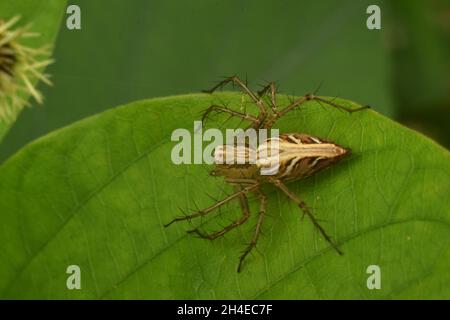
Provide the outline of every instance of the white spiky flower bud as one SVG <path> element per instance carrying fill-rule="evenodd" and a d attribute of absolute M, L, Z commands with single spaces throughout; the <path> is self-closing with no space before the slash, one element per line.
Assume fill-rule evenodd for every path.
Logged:
<path fill-rule="evenodd" d="M 20 18 L 17 16 L 5 22 L 0 19 L 0 120 L 13 120 L 22 108 L 29 105 L 26 99 L 29 95 L 33 97 L 37 103 L 41 104 L 43 101 L 43 95 L 34 87 L 35 80 L 40 80 L 48 85 L 52 85 L 48 74 L 41 73 L 41 70 L 54 61 L 50 59 L 50 47 L 46 46 L 38 48 L 33 48 L 23 44 L 23 40 L 27 38 L 39 36 L 40 35 L 29 31 L 30 25 L 19 27 L 14 27 Z"/>

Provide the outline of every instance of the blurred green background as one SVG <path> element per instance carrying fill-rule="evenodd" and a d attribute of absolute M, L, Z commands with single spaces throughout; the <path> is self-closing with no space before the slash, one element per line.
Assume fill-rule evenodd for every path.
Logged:
<path fill-rule="evenodd" d="M 81 6 L 82 30 L 68 30 L 65 26 L 65 16 L 55 49 L 56 63 L 48 68 L 55 85 L 51 88 L 39 85 L 46 97 L 44 105 L 25 110 L 5 138 L 0 149 L 0 162 L 5 160 L 28 142 L 51 131 L 98 112 L 138 99 L 200 91 L 211 86 L 222 76 L 237 75 L 248 78 L 251 86 L 269 80 L 276 80 L 282 92 L 299 95 L 312 91 L 322 82 L 319 95 L 338 96 L 372 106 L 376 110 L 423 132 L 446 146 L 450 146 L 450 1 L 347 1 L 203 0 L 188 1 L 172 0 L 95 0 L 68 1 Z M 366 26 L 366 9 L 371 3 L 381 6 L 382 30 L 368 30 Z"/>

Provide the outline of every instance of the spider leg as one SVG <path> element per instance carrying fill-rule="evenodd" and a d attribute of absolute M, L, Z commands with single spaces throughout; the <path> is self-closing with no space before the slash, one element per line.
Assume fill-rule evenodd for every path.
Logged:
<path fill-rule="evenodd" d="M 186 216 L 174 218 L 173 220 L 168 223 L 164 225 L 164 227 L 168 227 L 169 226 L 175 222 L 187 220 L 190 220 L 197 217 L 204 216 L 208 214 L 227 203 L 236 198 L 246 194 L 251 191 L 252 191 L 260 186 L 259 184 L 254 184 L 243 188 L 239 191 L 232 194 L 227 197 L 226 198 L 219 201 L 213 205 L 207 208 Z"/>
<path fill-rule="evenodd" d="M 276 92 L 277 89 L 275 83 L 273 82 L 269 82 L 268 84 L 259 91 L 257 92 L 259 97 L 263 97 L 270 89 L 270 106 L 273 112 L 276 113 L 277 111 Z"/>
<path fill-rule="evenodd" d="M 274 180 L 273 183 L 280 189 L 292 200 L 300 207 L 306 216 L 310 219 L 314 226 L 321 234 L 331 245 L 337 252 L 338 254 L 343 255 L 343 252 L 338 248 L 336 243 L 332 239 L 325 231 L 303 201 L 296 196 L 295 194 L 290 191 L 284 183 L 279 180 Z"/>
<path fill-rule="evenodd" d="M 221 81 L 215 86 L 209 90 L 203 90 L 203 92 L 208 93 L 212 93 L 218 89 L 222 88 L 222 87 L 231 82 L 232 83 L 238 85 L 242 90 L 244 92 L 250 97 L 257 106 L 259 109 L 259 115 L 258 117 L 259 123 L 258 125 L 262 123 L 262 122 L 265 118 L 267 114 L 266 107 L 262 99 L 256 94 L 251 91 L 245 83 L 236 76 L 230 76 L 232 77 L 227 77 L 223 80 Z"/>
<path fill-rule="evenodd" d="M 213 240 L 217 238 L 222 236 L 228 232 L 241 225 L 247 221 L 250 215 L 248 200 L 245 194 L 241 194 L 238 196 L 242 212 L 242 216 L 239 219 L 232 222 L 221 230 L 215 232 L 210 234 L 205 233 L 201 231 L 197 228 L 187 231 L 188 233 L 192 233 L 196 234 L 200 237 L 206 239 Z M 235 188 L 238 192 L 242 190 L 242 187 L 236 186 Z"/>
<path fill-rule="evenodd" d="M 289 105 L 285 107 L 281 110 L 271 115 L 264 126 L 266 128 L 271 128 L 275 121 L 276 121 L 292 110 L 308 101 L 314 100 L 319 103 L 323 103 L 327 105 L 349 113 L 357 112 L 371 107 L 367 106 L 363 106 L 358 108 L 353 109 L 345 106 L 340 105 L 336 103 L 332 100 L 328 100 L 320 97 L 313 94 L 308 94 L 301 97 L 294 101 Z"/>
<path fill-rule="evenodd" d="M 251 115 L 233 110 L 227 107 L 223 106 L 216 105 L 212 105 L 206 109 L 203 114 L 202 119 L 202 123 L 205 123 L 205 121 L 211 113 L 226 113 L 231 115 L 232 116 L 240 118 L 243 120 L 247 120 L 253 122 L 254 125 L 260 124 L 257 118 Z"/>
<path fill-rule="evenodd" d="M 258 190 L 260 201 L 259 217 L 256 226 L 253 237 L 251 241 L 240 257 L 237 269 L 237 272 L 241 272 L 243 262 L 247 256 L 252 250 L 256 245 L 260 234 L 263 221 L 266 213 L 267 201 L 267 196 L 263 194 L 260 190 Z"/>
<path fill-rule="evenodd" d="M 355 109 L 343 106 L 333 102 L 334 98 L 333 100 L 328 100 L 312 94 L 313 95 L 309 95 L 309 100 L 314 100 L 318 102 L 322 102 L 326 104 L 327 105 L 331 106 L 343 111 L 350 113 L 357 112 L 365 109 L 369 109 L 370 107 L 368 105 L 356 108 Z"/>

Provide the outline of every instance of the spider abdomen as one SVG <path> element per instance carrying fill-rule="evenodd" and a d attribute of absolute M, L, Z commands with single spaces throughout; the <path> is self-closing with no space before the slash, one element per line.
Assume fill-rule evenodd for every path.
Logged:
<path fill-rule="evenodd" d="M 214 174 L 224 176 L 229 179 L 253 179 L 261 181 L 270 177 L 288 181 L 299 180 L 312 175 L 319 171 L 332 165 L 350 153 L 350 149 L 342 147 L 338 144 L 306 134 L 298 133 L 287 133 L 266 140 L 258 146 L 256 150 L 246 146 L 240 146 L 226 145 L 217 147 L 215 151 L 215 161 L 216 167 Z"/>

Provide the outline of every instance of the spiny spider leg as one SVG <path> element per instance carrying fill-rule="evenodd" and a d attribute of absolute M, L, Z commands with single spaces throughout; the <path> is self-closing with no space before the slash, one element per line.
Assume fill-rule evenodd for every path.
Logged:
<path fill-rule="evenodd" d="M 226 84 L 231 82 L 238 85 L 244 92 L 248 94 L 255 104 L 258 106 L 259 110 L 259 114 L 258 119 L 261 124 L 264 119 L 265 119 L 267 113 L 265 104 L 264 103 L 262 99 L 261 99 L 247 87 L 247 85 L 240 80 L 237 76 L 230 76 L 232 77 L 228 77 L 221 81 L 215 86 L 209 90 L 203 90 L 203 92 L 208 93 L 212 93 L 216 90 L 221 88 L 226 85 Z"/>
<path fill-rule="evenodd" d="M 256 245 L 260 234 L 263 221 L 266 213 L 267 201 L 267 196 L 263 194 L 259 189 L 258 191 L 260 202 L 259 217 L 256 226 L 253 237 L 251 241 L 240 257 L 238 266 L 237 270 L 238 274 L 241 271 L 243 262 L 244 261 L 246 257 Z"/>
<path fill-rule="evenodd" d="M 332 101 L 335 99 L 331 100 L 327 100 L 317 96 L 311 94 L 310 99 L 322 102 L 329 105 L 341 110 L 345 111 L 349 113 L 357 112 L 365 109 L 369 109 L 371 107 L 369 106 L 364 106 L 357 108 L 354 109 L 337 104 Z"/>
<path fill-rule="evenodd" d="M 271 92 L 270 99 L 270 105 L 273 112 L 275 113 L 277 112 L 276 93 L 276 86 L 274 82 L 269 82 L 268 84 L 259 91 L 258 92 L 259 97 L 263 97 L 267 92 L 270 88 L 270 94 Z"/>
<path fill-rule="evenodd" d="M 343 252 L 340 250 L 332 239 L 325 231 L 303 201 L 298 198 L 295 194 L 290 191 L 284 183 L 279 180 L 273 180 L 274 185 L 278 187 L 280 189 L 292 200 L 301 208 L 304 213 L 312 222 L 314 226 L 318 229 L 321 234 L 332 246 L 338 253 L 338 254 L 343 255 Z"/>
<path fill-rule="evenodd" d="M 213 240 L 224 235 L 226 233 L 241 225 L 247 221 L 250 215 L 249 207 L 248 204 L 248 200 L 245 194 L 241 194 L 238 196 L 242 212 L 242 216 L 237 220 L 224 227 L 223 229 L 213 233 L 209 234 L 205 233 L 201 231 L 197 228 L 186 231 L 189 233 L 195 233 L 200 237 L 206 239 Z M 237 193 L 242 190 L 242 187 L 236 185 L 235 189 Z"/>
<path fill-rule="evenodd" d="M 217 105 L 212 105 L 206 109 L 202 117 L 202 123 L 204 123 L 206 119 L 211 112 L 222 113 L 227 113 L 233 116 L 246 120 L 253 122 L 255 126 L 256 125 L 259 124 L 259 120 L 253 116 L 247 114 L 232 110 L 226 107 Z"/>
<path fill-rule="evenodd" d="M 308 101 L 314 100 L 318 102 L 322 102 L 328 105 L 347 112 L 351 113 L 359 111 L 370 108 L 369 106 L 364 106 L 354 109 L 343 106 L 333 102 L 334 101 L 327 100 L 313 94 L 308 94 L 303 96 L 293 102 L 289 105 L 284 108 L 280 111 L 275 113 L 268 119 L 264 125 L 265 128 L 271 128 L 274 123 L 280 118 L 290 111 Z"/>
<path fill-rule="evenodd" d="M 190 215 L 185 216 L 176 218 L 164 225 L 164 227 L 168 227 L 169 226 L 175 222 L 187 220 L 190 220 L 197 217 L 204 216 L 232 200 L 242 195 L 252 191 L 260 186 L 260 185 L 261 184 L 258 183 L 251 185 L 241 189 L 241 190 L 230 195 L 224 199 L 219 201 L 213 205 L 205 209 L 199 211 Z"/>

